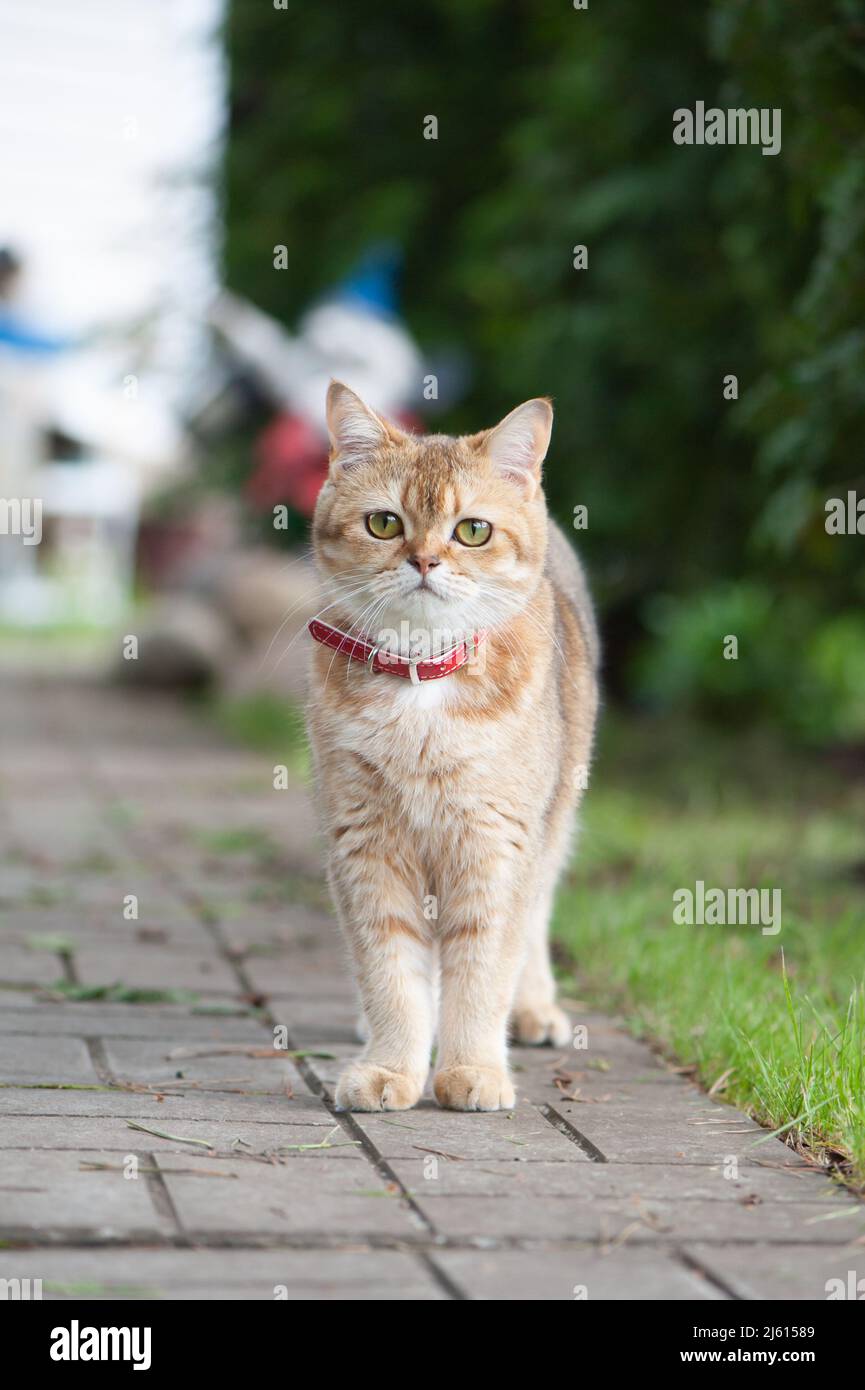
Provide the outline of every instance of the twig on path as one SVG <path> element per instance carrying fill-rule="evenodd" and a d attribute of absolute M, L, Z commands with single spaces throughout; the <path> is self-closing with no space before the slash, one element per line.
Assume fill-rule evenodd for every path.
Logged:
<path fill-rule="evenodd" d="M 186 1143 L 204 1147 L 213 1152 L 216 1148 L 215 1144 L 205 1140 L 174 1135 L 145 1126 L 133 1120 L 126 1121 L 128 1127 L 172 1142 Z"/>
<path fill-rule="evenodd" d="M 117 1089 L 111 1086 L 96 1084 L 48 1083 L 0 1082 L 0 1089 L 21 1089 L 91 1091 L 105 1092 Z"/>
<path fill-rule="evenodd" d="M 231 1141 L 231 1150 L 240 1156 L 268 1162 L 279 1162 L 279 1155 L 283 1153 L 333 1149 L 344 1147 L 360 1146 L 362 1141 L 345 1141 L 335 1144 L 331 1142 L 332 1136 L 339 1132 L 340 1126 L 334 1126 L 323 1140 L 313 1143 L 304 1143 L 274 1146 L 273 1148 L 257 1151 L 252 1150 L 248 1142 L 238 1137 Z"/>
<path fill-rule="evenodd" d="M 729 1078 L 736 1070 L 735 1066 L 731 1066 L 724 1071 L 715 1081 L 709 1089 L 707 1093 L 709 1096 L 713 1096 L 725 1088 L 726 1083 Z"/>
<path fill-rule="evenodd" d="M 120 1081 L 115 1087 L 95 1088 L 90 1089 L 119 1089 L 138 1094 L 150 1094 L 162 1097 L 168 1093 L 173 1097 L 181 1097 L 187 1090 L 208 1091 L 223 1091 L 227 1093 L 253 1096 L 258 1095 L 269 1095 L 277 1093 L 240 1084 L 250 1082 L 253 1078 L 221 1078 L 203 1081 L 180 1077 L 150 1082 Z M 281 1094 L 288 1099 L 294 1099 L 294 1091 L 287 1081 Z"/>
<path fill-rule="evenodd" d="M 467 1161 L 466 1156 L 457 1155 L 447 1152 L 415 1144 L 411 1146 L 418 1150 L 444 1159 L 450 1161 Z"/>

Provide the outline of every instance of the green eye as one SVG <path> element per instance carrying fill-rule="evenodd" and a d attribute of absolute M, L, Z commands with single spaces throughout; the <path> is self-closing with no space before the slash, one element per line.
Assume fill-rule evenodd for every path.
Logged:
<path fill-rule="evenodd" d="M 454 533 L 455 538 L 465 546 L 474 547 L 482 546 L 489 540 L 492 530 L 490 523 L 476 519 L 464 519 L 457 524 Z"/>
<path fill-rule="evenodd" d="M 378 539 L 391 539 L 403 534 L 403 525 L 401 519 L 395 514 L 385 511 L 381 511 L 370 514 L 366 517 L 366 528 L 371 535 Z"/>

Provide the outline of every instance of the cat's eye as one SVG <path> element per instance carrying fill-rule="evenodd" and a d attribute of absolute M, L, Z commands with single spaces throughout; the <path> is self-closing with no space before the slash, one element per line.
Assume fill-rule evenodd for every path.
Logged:
<path fill-rule="evenodd" d="M 403 524 L 401 520 L 396 514 L 386 511 L 380 511 L 366 515 L 366 527 L 369 533 L 376 538 L 382 540 L 395 538 L 403 533 Z"/>
<path fill-rule="evenodd" d="M 457 524 L 454 533 L 455 538 L 462 544 L 469 547 L 478 547 L 484 545 L 489 539 L 492 532 L 491 524 L 485 521 L 477 519 L 464 519 Z"/>

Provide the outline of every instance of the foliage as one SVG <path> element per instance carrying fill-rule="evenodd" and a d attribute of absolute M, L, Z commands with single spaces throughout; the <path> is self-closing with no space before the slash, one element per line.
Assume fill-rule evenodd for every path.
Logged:
<path fill-rule="evenodd" d="M 634 662 L 634 685 L 652 707 L 697 710 L 730 721 L 742 706 L 765 723 L 781 724 L 808 742 L 865 742 L 865 617 L 853 610 L 825 618 L 812 594 L 799 594 L 779 599 L 765 583 L 752 579 L 711 584 L 689 595 L 657 595 L 645 607 L 647 629 L 658 639 L 643 646 Z M 736 656 L 718 660 L 719 640 L 736 637 Z"/>
<path fill-rule="evenodd" d="M 555 397 L 558 422 L 547 471 L 550 500 L 565 520 L 578 502 L 589 506 L 589 529 L 580 535 L 605 613 L 610 679 L 615 692 L 687 700 L 741 719 L 765 712 L 813 738 L 851 728 L 846 676 L 820 647 L 828 622 L 847 622 L 865 597 L 864 537 L 826 535 L 825 500 L 865 486 L 861 446 L 865 396 L 865 11 L 860 0 L 700 0 L 669 15 L 631 0 L 576 11 L 567 3 L 524 6 L 516 0 L 433 0 L 421 7 L 371 0 L 362 7 L 288 4 L 281 10 L 240 0 L 228 20 L 233 106 L 227 165 L 227 274 L 230 285 L 289 322 L 373 240 L 392 236 L 405 247 L 404 310 L 421 344 L 458 343 L 475 363 L 472 391 L 442 422 L 442 429 L 478 428 L 533 393 Z M 724 592 L 737 596 L 756 647 L 772 651 L 748 676 L 721 657 L 723 633 L 707 629 L 708 652 L 682 686 L 654 678 L 662 663 L 688 664 L 688 623 L 657 624 L 659 595 L 706 615 Z M 782 109 L 782 150 L 773 158 L 754 146 L 675 146 L 671 112 L 696 103 Z M 777 698 L 806 661 L 815 665 L 826 723 L 795 717 L 796 700 Z M 286 244 L 292 270 L 273 271 L 272 247 Z M 723 399 L 723 377 L 738 376 L 739 400 Z M 423 119 L 438 116 L 438 140 L 423 140 Z M 588 269 L 572 268 L 576 244 L 588 246 Z M 861 626 L 848 626 L 845 638 L 861 644 Z"/>

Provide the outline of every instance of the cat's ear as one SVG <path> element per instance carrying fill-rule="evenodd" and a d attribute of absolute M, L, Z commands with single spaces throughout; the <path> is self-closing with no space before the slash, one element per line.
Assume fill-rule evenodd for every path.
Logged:
<path fill-rule="evenodd" d="M 533 492 L 540 480 L 541 467 L 549 446 L 553 420 L 553 410 L 550 401 L 544 398 L 535 398 L 524 403 L 513 410 L 494 428 L 484 436 L 482 446 L 498 470 Z"/>
<path fill-rule="evenodd" d="M 370 453 L 382 445 L 399 440 L 399 432 L 371 409 L 346 385 L 335 380 L 330 383 L 327 395 L 326 415 L 331 447 L 331 471 L 349 468 L 368 457 Z"/>

